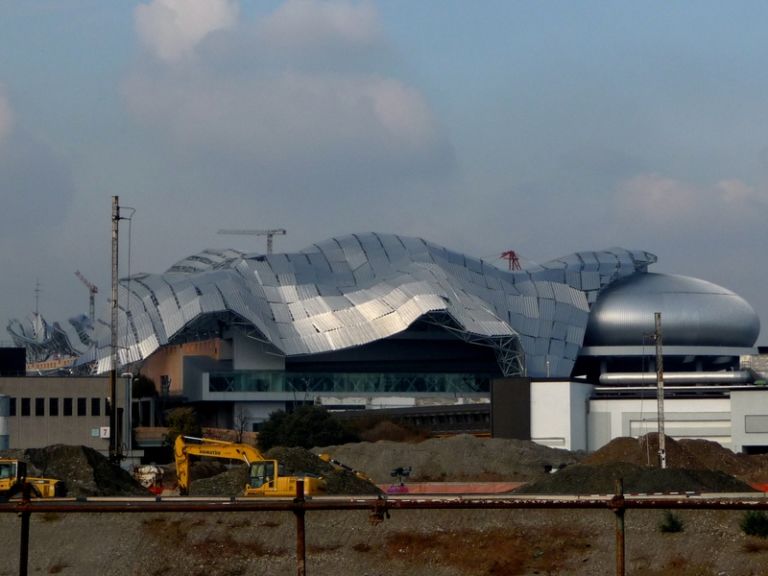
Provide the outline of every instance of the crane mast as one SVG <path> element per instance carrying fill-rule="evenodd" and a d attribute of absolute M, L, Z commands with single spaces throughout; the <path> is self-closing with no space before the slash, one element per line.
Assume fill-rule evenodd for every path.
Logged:
<path fill-rule="evenodd" d="M 98 292 L 98 288 L 94 284 L 87 280 L 79 270 L 74 273 L 89 290 L 89 316 L 92 324 L 95 323 L 95 296 Z"/>
<path fill-rule="evenodd" d="M 266 236 L 267 240 L 267 254 L 272 254 L 273 248 L 273 239 L 275 235 L 286 235 L 286 229 L 223 229 L 218 231 L 218 234 L 235 235 L 243 235 Z"/>

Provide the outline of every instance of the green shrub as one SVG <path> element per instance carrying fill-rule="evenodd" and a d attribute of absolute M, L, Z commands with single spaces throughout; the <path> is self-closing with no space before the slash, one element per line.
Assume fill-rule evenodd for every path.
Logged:
<path fill-rule="evenodd" d="M 179 407 L 169 411 L 166 417 L 168 426 L 168 431 L 164 438 L 164 444 L 172 447 L 177 436 L 181 435 L 185 436 L 200 437 L 203 435 L 202 427 L 199 422 L 198 417 L 194 409 L 190 407 Z"/>
<path fill-rule="evenodd" d="M 662 520 L 659 525 L 659 530 L 663 533 L 675 533 L 682 532 L 684 528 L 683 522 L 681 518 L 669 510 L 666 510 Z"/>
<path fill-rule="evenodd" d="M 768 516 L 764 511 L 752 510 L 748 510 L 744 515 L 740 523 L 740 526 L 743 532 L 748 535 L 758 536 L 764 538 L 768 538 Z"/>
<path fill-rule="evenodd" d="M 294 412 L 288 413 L 281 411 L 272 413 L 269 418 L 260 428 L 258 442 L 261 449 L 265 451 L 275 446 L 311 448 L 318 446 L 326 446 L 342 444 L 357 441 L 358 437 L 351 429 L 348 423 L 339 421 L 323 407 L 311 405 L 307 405 L 298 407 Z"/>

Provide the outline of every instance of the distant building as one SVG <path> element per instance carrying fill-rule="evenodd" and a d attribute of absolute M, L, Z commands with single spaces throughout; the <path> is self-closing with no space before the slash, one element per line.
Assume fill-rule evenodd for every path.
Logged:
<path fill-rule="evenodd" d="M 752 386 L 756 371 L 740 367 L 740 358 L 757 355 L 754 345 L 761 326 L 750 304 L 731 291 L 700 279 L 648 272 L 657 257 L 647 252 L 620 248 L 578 253 L 523 269 L 507 270 L 420 239 L 388 234 L 366 233 L 332 238 L 295 253 L 260 255 L 228 250 L 208 250 L 181 260 L 162 274 L 138 274 L 120 281 L 117 338 L 119 371 L 138 371 L 154 380 L 161 396 L 193 403 L 207 426 L 230 427 L 243 419 L 254 428 L 274 411 L 309 402 L 335 409 L 402 408 L 489 403 L 492 381 L 524 377 L 538 381 L 567 383 L 567 390 L 535 386 L 531 391 L 531 430 L 537 429 L 536 406 L 546 405 L 555 418 L 566 401 L 573 426 L 567 442 L 587 448 L 590 441 L 629 427 L 609 424 L 609 433 L 598 416 L 602 389 L 652 386 L 655 379 L 655 313 L 661 313 L 665 378 L 671 386 Z M 78 360 L 72 370 L 104 374 L 112 365 L 110 327 L 97 323 L 95 342 Z"/>

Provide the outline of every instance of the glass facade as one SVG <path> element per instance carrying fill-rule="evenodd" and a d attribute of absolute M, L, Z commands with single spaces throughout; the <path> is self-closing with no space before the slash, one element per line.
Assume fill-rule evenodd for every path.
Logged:
<path fill-rule="evenodd" d="M 408 393 L 454 393 L 458 394 L 489 393 L 491 375 L 432 373 L 290 373 L 279 371 L 243 371 L 241 372 L 213 372 L 209 374 L 209 392 L 237 392 L 282 393 L 305 392 L 340 393 L 383 393 L 387 394 Z"/>

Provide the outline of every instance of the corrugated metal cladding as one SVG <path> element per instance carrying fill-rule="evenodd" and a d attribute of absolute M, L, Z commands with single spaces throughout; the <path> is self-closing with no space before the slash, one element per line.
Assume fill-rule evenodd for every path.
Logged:
<path fill-rule="evenodd" d="M 208 250 L 180 261 L 163 274 L 138 276 L 121 281 L 119 301 L 130 303 L 119 311 L 118 339 L 125 358 L 140 360 L 177 338 L 207 337 L 224 322 L 250 323 L 285 356 L 321 353 L 363 345 L 404 331 L 418 319 L 428 315 L 431 322 L 451 322 L 450 330 L 468 341 L 497 347 L 500 357 L 522 350 L 528 375 L 568 376 L 573 366 L 589 316 L 589 302 L 612 281 L 644 271 L 657 259 L 651 253 L 614 248 L 603 252 L 580 252 L 523 271 L 509 271 L 420 239 L 388 234 L 366 233 L 334 238 L 315 244 L 298 253 L 258 255 L 228 250 Z M 100 372 L 110 368 L 110 328 L 99 327 L 98 346 L 80 359 L 80 363 L 95 362 Z M 139 338 L 125 338 L 122 334 L 136 334 Z"/>

